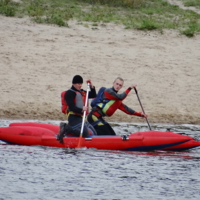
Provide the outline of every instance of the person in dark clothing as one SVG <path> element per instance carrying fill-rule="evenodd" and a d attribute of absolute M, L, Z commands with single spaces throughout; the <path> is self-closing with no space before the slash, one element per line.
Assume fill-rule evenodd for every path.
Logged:
<path fill-rule="evenodd" d="M 70 133 L 71 136 L 79 137 L 80 136 L 82 123 L 84 111 L 88 112 L 88 108 L 89 107 L 85 106 L 86 95 L 86 91 L 82 89 L 83 79 L 80 75 L 77 75 L 73 77 L 72 82 L 72 87 L 68 90 L 66 92 L 64 96 L 64 100 L 65 100 L 67 107 L 67 112 L 66 110 L 68 120 L 68 124 L 61 122 L 60 125 L 60 132 L 57 139 L 61 141 L 62 144 L 63 140 L 63 136 L 64 137 L 66 133 Z M 87 84 L 89 81 L 90 85 L 90 89 L 89 93 L 88 98 L 95 98 L 96 96 L 96 90 L 91 81 L 92 80 L 87 80 Z M 87 122 L 84 125 L 84 127 L 82 135 L 84 137 L 86 137 L 90 135 L 89 129 L 93 129 L 92 131 L 95 132 L 92 126 L 90 128 Z"/>
<path fill-rule="evenodd" d="M 127 114 L 131 115 L 135 115 L 141 117 L 147 117 L 147 115 L 133 110 L 121 102 L 125 99 L 132 88 L 136 87 L 136 85 L 133 85 L 130 87 L 124 92 L 118 95 L 118 91 L 122 88 L 124 81 L 121 77 L 117 77 L 113 83 L 113 87 L 111 88 L 106 88 L 103 93 L 103 97 L 102 102 L 93 107 L 92 111 L 89 113 L 88 118 L 87 117 L 89 123 L 94 127 L 97 132 L 97 135 L 116 135 L 116 134 L 113 129 L 103 118 L 104 116 L 108 116 L 109 117 L 113 115 L 117 109 L 119 109 Z"/>

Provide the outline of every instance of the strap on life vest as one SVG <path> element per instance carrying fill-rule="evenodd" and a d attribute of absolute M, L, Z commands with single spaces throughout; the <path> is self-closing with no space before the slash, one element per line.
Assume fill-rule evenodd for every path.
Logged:
<path fill-rule="evenodd" d="M 77 116 L 83 117 L 83 115 L 82 114 L 74 113 L 73 111 L 69 111 L 67 114 L 67 116 L 68 118 L 70 114 L 75 115 L 79 115 Z"/>
<path fill-rule="evenodd" d="M 102 118 L 99 119 L 98 117 L 98 120 L 91 123 L 91 124 L 93 127 L 100 123 L 104 124 L 104 125 L 108 123 Z"/>

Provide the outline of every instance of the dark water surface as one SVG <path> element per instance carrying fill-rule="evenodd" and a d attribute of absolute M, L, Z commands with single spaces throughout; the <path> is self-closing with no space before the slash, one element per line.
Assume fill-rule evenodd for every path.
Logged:
<path fill-rule="evenodd" d="M 187 200 L 200 200 L 200 147 L 184 152 L 133 152 L 111 151 L 103 151 L 92 149 L 84 149 L 75 150 L 34 146 L 29 146 L 7 145 L 0 141 L 0 200 L 49 200 L 53 199 L 68 200 L 96 200 L 109 200 L 113 199 L 126 200 Z M 166 128 L 172 128 L 171 130 L 175 132 L 184 132 L 200 141 L 200 126 L 194 125 L 171 125 L 153 124 L 152 129 L 166 130 Z M 149 130 L 146 124 L 131 124 L 121 123 L 114 128 L 118 135 L 137 131 Z M 14 121 L 5 120 L 0 120 L 0 126 L 5 126 Z M 60 124 L 56 121 L 46 121 L 45 123 Z"/>

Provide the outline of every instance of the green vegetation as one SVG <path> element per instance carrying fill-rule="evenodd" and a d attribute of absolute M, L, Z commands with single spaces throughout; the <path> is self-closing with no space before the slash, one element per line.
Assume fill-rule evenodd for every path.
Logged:
<path fill-rule="evenodd" d="M 16 12 L 18 5 L 17 3 L 14 3 L 9 0 L 0 0 L 0 14 L 2 14 L 6 16 L 11 16 L 11 17 L 16 15 Z"/>
<path fill-rule="evenodd" d="M 191 6 L 195 7 L 199 9 L 200 9 L 200 0 L 182 0 L 184 4 L 184 6 L 188 7 Z"/>
<path fill-rule="evenodd" d="M 21 17 L 28 16 L 37 23 L 42 23 L 55 24 L 59 26 L 64 26 L 68 27 L 68 21 L 71 19 L 75 19 L 80 24 L 82 24 L 86 27 L 90 27 L 95 30 L 97 30 L 99 25 L 105 25 L 108 23 L 123 24 L 126 29 L 151 30 L 157 30 L 162 33 L 163 29 L 174 29 L 179 30 L 181 34 L 191 37 L 200 32 L 200 15 L 190 10 L 181 10 L 178 6 L 170 5 L 166 0 L 22 0 L 18 2 L 9 0 L 0 0 L 0 14 L 12 17 Z M 199 0 L 184 0 L 184 3 L 192 3 L 199 7 Z"/>

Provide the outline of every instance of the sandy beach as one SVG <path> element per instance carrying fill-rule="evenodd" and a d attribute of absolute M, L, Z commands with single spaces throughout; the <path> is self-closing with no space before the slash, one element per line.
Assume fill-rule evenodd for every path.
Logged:
<path fill-rule="evenodd" d="M 42 119 L 65 120 L 65 116 L 61 112 L 60 93 L 65 90 L 71 87 L 72 77 L 77 74 L 81 75 L 85 79 L 91 79 L 97 90 L 102 86 L 111 87 L 114 79 L 119 76 L 125 79 L 123 91 L 132 84 L 137 84 L 137 88 L 139 96 L 150 123 L 193 124 L 200 124 L 200 34 L 191 39 L 181 35 L 175 31 L 164 31 L 164 35 L 157 32 L 143 32 L 135 30 L 125 30 L 123 26 L 118 26 L 110 24 L 104 27 L 99 27 L 95 30 L 79 25 L 74 21 L 69 22 L 70 28 L 62 28 L 55 26 L 37 24 L 26 18 L 12 18 L 0 16 L 0 119 Z M 145 122 L 144 119 L 134 116 L 129 116 L 119 110 L 107 121 L 132 122 Z M 140 112 L 141 108 L 136 95 L 132 90 L 124 101 L 124 103 L 136 111 Z M 82 88 L 86 89 L 86 83 L 84 83 Z"/>

